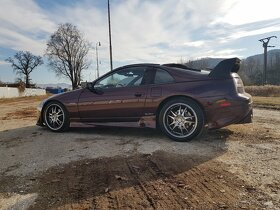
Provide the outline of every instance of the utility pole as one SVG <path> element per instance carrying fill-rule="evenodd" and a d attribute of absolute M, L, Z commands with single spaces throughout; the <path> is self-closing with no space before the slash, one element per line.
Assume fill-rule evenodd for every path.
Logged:
<path fill-rule="evenodd" d="M 110 0 L 108 0 L 108 17 L 109 33 L 109 40 L 110 56 L 110 68 L 112 72 L 113 69 L 112 54 L 112 48 L 111 33 L 111 27 L 110 12 Z"/>
<path fill-rule="evenodd" d="M 268 45 L 271 38 L 278 38 L 275 36 L 272 36 L 268 37 L 258 40 L 263 43 L 264 53 L 264 65 L 263 80 L 263 85 L 267 84 L 267 48 L 270 47 L 276 47 L 274 46 L 270 46 Z"/>
<path fill-rule="evenodd" d="M 101 46 L 101 44 L 102 43 L 98 42 L 96 44 L 96 56 L 97 70 L 97 78 L 99 78 L 99 65 L 98 52 L 98 46 Z"/>

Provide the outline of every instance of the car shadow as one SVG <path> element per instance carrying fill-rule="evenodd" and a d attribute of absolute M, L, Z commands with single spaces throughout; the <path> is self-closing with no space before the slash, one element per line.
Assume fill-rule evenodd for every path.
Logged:
<path fill-rule="evenodd" d="M 131 194 L 136 193 L 140 191 L 145 194 L 145 188 L 149 188 L 149 183 L 156 181 L 169 179 L 172 180 L 174 176 L 184 173 L 227 152 L 227 147 L 225 143 L 228 137 L 232 132 L 226 129 L 210 131 L 193 141 L 186 143 L 173 142 L 156 130 L 150 129 L 126 128 L 108 128 L 102 127 L 90 128 L 74 128 L 65 133 L 54 133 L 49 131 L 45 128 L 40 128 L 33 126 L 0 132 L 0 147 L 12 148 L 27 143 L 31 144 L 37 141 L 43 140 L 47 142 L 62 137 L 69 139 L 69 143 L 72 142 L 71 136 L 75 136 L 75 141 L 79 140 L 78 135 L 81 141 L 95 141 L 94 145 L 96 146 L 107 141 L 111 142 L 112 139 L 123 140 L 129 139 L 146 144 L 148 140 L 152 146 L 160 148 L 153 148 L 153 153 L 145 153 L 145 151 L 137 150 L 133 153 L 130 153 L 108 157 L 84 158 L 52 166 L 43 171 L 24 176 L 12 175 L 13 169 L 6 173 L 1 173 L 0 184 L 0 193 L 10 193 L 10 192 L 22 194 L 31 193 L 39 193 L 36 201 L 29 209 L 48 209 L 57 208 L 63 206 L 68 209 L 67 205 L 88 201 L 90 208 L 94 208 L 94 203 L 98 197 L 107 196 L 109 200 L 112 192 L 121 191 L 127 192 L 127 189 L 132 189 Z M 193 146 L 195 150 L 188 153 L 183 152 L 184 148 Z M 208 148 L 209 152 L 205 153 L 203 151 Z M 9 139 L 13 139 L 13 143 L 9 143 Z M 166 147 L 160 147 L 164 143 Z M 17 137 L 21 139 L 14 139 Z"/>
<path fill-rule="evenodd" d="M 66 132 L 73 133 L 77 133 L 92 134 L 107 135 L 134 136 L 132 137 L 143 136 L 148 135 L 148 136 L 152 135 L 154 137 L 158 137 L 163 136 L 161 132 L 156 129 L 147 128 L 143 128 L 123 127 L 109 127 L 101 126 L 99 127 L 86 127 L 88 128 L 80 127 L 74 127 L 72 128 L 68 131 Z"/>

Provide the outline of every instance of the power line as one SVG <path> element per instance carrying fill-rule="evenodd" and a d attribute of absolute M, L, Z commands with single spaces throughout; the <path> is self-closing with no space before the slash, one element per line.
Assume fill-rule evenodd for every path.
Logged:
<path fill-rule="evenodd" d="M 267 84 L 267 48 L 270 47 L 276 47 L 274 46 L 270 46 L 268 45 L 271 38 L 277 38 L 277 36 L 272 36 L 268 37 L 258 40 L 263 43 L 264 53 L 264 65 L 263 80 L 263 85 Z"/>

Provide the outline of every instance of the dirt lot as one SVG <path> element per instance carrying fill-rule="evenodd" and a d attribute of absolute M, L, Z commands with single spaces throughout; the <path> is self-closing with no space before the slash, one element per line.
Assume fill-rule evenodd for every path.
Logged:
<path fill-rule="evenodd" d="M 34 126 L 36 117 L 35 107 L 42 98 L 35 97 L 15 100 L 0 100 L 0 209 L 173 209 L 280 209 L 280 112 L 276 110 L 254 109 L 254 123 L 246 125 L 235 125 L 214 131 L 209 131 L 200 138 L 188 143 L 181 143 L 173 142 L 155 130 L 126 128 L 74 128 L 68 133 L 53 133 L 44 128 Z"/>

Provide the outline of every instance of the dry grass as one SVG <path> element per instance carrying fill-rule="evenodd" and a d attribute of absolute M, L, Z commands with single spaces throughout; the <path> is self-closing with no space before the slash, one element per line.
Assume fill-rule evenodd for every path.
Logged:
<path fill-rule="evenodd" d="M 17 110 L 13 112 L 7 113 L 5 117 L 2 117 L 2 120 L 20 119 L 31 118 L 36 118 L 37 114 L 36 108 L 34 107 L 29 107 L 27 108 L 22 108 L 24 109 Z"/>
<path fill-rule="evenodd" d="M 244 90 L 253 96 L 257 96 L 270 97 L 280 97 L 280 86 L 272 85 L 267 85 L 265 86 L 246 86 Z"/>
<path fill-rule="evenodd" d="M 253 96 L 253 101 L 254 107 L 267 108 L 273 109 L 277 109 L 280 110 L 280 97 L 265 97 L 257 96 Z"/>
<path fill-rule="evenodd" d="M 49 97 L 50 96 L 52 95 L 50 94 L 45 94 L 47 95 L 33 96 L 20 97 L 10 98 L 6 98 L 0 99 L 0 104 L 4 104 L 16 102 L 32 101 L 40 101 L 45 99 Z"/>

